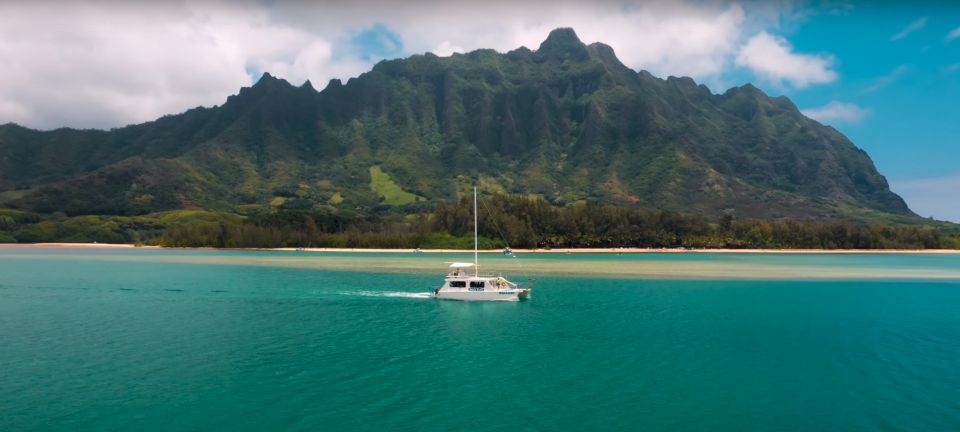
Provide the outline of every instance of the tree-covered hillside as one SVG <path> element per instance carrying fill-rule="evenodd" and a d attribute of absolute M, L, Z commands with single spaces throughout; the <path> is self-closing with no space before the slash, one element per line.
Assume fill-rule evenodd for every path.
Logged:
<path fill-rule="evenodd" d="M 787 97 L 771 98 L 750 84 L 715 95 L 689 78 L 660 78 L 624 67 L 610 47 L 599 43 L 584 45 L 571 29 L 557 29 L 535 50 L 520 48 L 503 54 L 487 49 L 443 58 L 428 54 L 381 62 L 370 71 L 344 84 L 334 79 L 319 93 L 308 82 L 298 88 L 268 74 L 218 107 L 194 109 L 150 122 L 107 131 L 63 129 L 39 132 L 11 124 L 0 126 L 0 205 L 42 213 L 136 215 L 178 209 L 202 209 L 250 215 L 283 209 L 347 214 L 414 213 L 442 201 L 452 202 L 474 183 L 486 194 L 504 193 L 541 196 L 558 208 L 585 201 L 632 207 L 696 213 L 714 218 L 724 214 L 765 219 L 846 219 L 897 222 L 918 220 L 878 173 L 869 157 L 839 132 L 805 117 Z"/>

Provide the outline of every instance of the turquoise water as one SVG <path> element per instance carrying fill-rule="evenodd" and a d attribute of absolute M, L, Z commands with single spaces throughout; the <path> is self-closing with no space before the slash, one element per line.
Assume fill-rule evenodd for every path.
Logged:
<path fill-rule="evenodd" d="M 419 298 L 443 273 L 442 263 L 457 256 L 146 250 L 87 250 L 0 248 L 0 430 L 667 430 L 673 431 L 810 430 L 960 430 L 960 281 L 960 256 L 872 255 L 563 255 L 480 258 L 486 262 L 512 267 L 514 279 L 538 278 L 532 301 L 503 304 L 456 303 Z M 593 269 L 679 264 L 683 273 L 649 279 Z M 710 279 L 694 270 L 708 265 L 756 267 L 738 278 Z M 799 280 L 784 277 L 783 266 L 805 269 L 811 277 Z M 553 277 L 537 269 L 554 265 L 573 270 Z M 896 278 L 862 278 L 863 273 L 892 271 Z"/>

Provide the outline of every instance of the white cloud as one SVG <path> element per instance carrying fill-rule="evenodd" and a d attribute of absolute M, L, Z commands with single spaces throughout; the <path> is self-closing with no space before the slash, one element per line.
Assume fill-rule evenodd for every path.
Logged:
<path fill-rule="evenodd" d="M 669 1 L 637 3 L 625 0 L 590 3 L 563 0 L 553 3 L 547 12 L 541 3 L 500 1 L 439 3 L 416 0 L 401 2 L 378 0 L 336 3 L 282 2 L 195 0 L 149 3 L 107 3 L 81 0 L 74 2 L 0 2 L 0 58 L 5 59 L 0 72 L 0 123 L 11 121 L 34 127 L 110 127 L 145 121 L 195 106 L 219 104 L 261 72 L 270 72 L 297 85 L 309 78 L 319 90 L 332 78 L 348 79 L 367 70 L 380 58 L 372 58 L 350 39 L 362 30 L 382 26 L 400 37 L 403 55 L 431 51 L 443 55 L 488 47 L 502 52 L 524 46 L 535 50 L 553 28 L 573 27 L 585 43 L 600 41 L 612 46 L 621 60 L 632 69 L 647 69 L 656 75 L 686 75 L 705 82 L 721 82 L 731 70 L 745 36 L 778 24 L 790 7 L 757 5 L 748 18 L 740 5 L 693 1 L 689 4 Z M 800 59 L 798 66 L 814 63 L 814 69 L 798 74 L 789 72 L 785 79 L 800 86 L 835 79 L 822 57 L 788 53 L 788 59 Z"/>
<path fill-rule="evenodd" d="M 785 39 L 774 36 L 766 32 L 760 32 L 748 40 L 738 53 L 736 59 L 736 65 L 748 68 L 760 77 L 776 83 L 789 83 L 798 88 L 806 87 L 811 84 L 828 83 L 837 79 L 837 73 L 831 69 L 833 62 L 831 57 L 819 55 L 801 54 L 793 52 L 793 47 Z"/>
<path fill-rule="evenodd" d="M 464 48 L 453 44 L 449 41 L 444 41 L 433 49 L 429 51 L 438 56 L 444 57 L 452 55 L 454 53 L 463 53 L 465 52 Z"/>
<path fill-rule="evenodd" d="M 218 104 L 241 87 L 252 84 L 249 72 L 271 70 L 297 81 L 311 79 L 324 81 L 345 68 L 350 75 L 360 72 L 367 65 L 333 64 L 330 42 L 299 29 L 274 25 L 264 9 L 223 7 L 214 3 L 117 4 L 51 3 L 41 2 L 35 5 L 0 3 L 0 58 L 6 59 L 0 71 L 0 123 L 15 122 L 34 127 L 110 127 L 149 120 L 195 106 Z"/>
<path fill-rule="evenodd" d="M 958 191 L 960 191 L 960 172 L 937 177 L 898 181 L 891 181 L 891 189 L 903 197 L 913 211 L 921 216 L 960 223 L 960 199 L 958 199 Z"/>
<path fill-rule="evenodd" d="M 960 27 L 959 27 L 947 33 L 946 39 L 947 41 L 951 41 L 955 39 L 960 38 Z"/>
<path fill-rule="evenodd" d="M 715 6 L 707 4 L 689 5 L 679 2 L 653 2 L 641 4 L 612 2 L 589 3 L 556 1 L 546 13 L 543 4 L 532 2 L 503 2 L 495 0 L 479 3 L 432 4 L 428 7 L 397 7 L 387 3 L 378 8 L 367 7 L 357 11 L 341 9 L 341 13 L 352 16 L 371 9 L 390 9 L 390 13 L 376 19 L 403 36 L 406 49 L 412 53 L 431 51 L 439 55 L 489 48 L 504 52 L 524 46 L 535 50 L 551 30 L 559 27 L 573 27 L 584 43 L 603 42 L 613 47 L 621 61 L 633 68 L 642 68 L 661 75 L 685 75 L 702 78 L 721 73 L 726 69 L 737 47 L 746 24 L 744 11 L 739 5 Z M 322 18 L 306 10 L 291 14 L 302 20 Z"/>
<path fill-rule="evenodd" d="M 825 124 L 852 123 L 858 123 L 864 119 L 870 113 L 870 109 L 862 108 L 855 104 L 836 101 L 832 101 L 825 105 L 814 108 L 807 109 L 800 111 L 806 116 Z"/>
<path fill-rule="evenodd" d="M 925 27 L 928 21 L 928 17 L 922 17 L 907 25 L 903 30 L 892 36 L 890 40 L 893 41 L 901 40 L 905 38 L 912 33 L 921 29 Z"/>
<path fill-rule="evenodd" d="M 896 67 L 889 73 L 874 79 L 872 84 L 866 88 L 866 92 L 874 92 L 886 87 L 898 80 L 901 77 L 910 71 L 909 65 L 904 64 Z"/>

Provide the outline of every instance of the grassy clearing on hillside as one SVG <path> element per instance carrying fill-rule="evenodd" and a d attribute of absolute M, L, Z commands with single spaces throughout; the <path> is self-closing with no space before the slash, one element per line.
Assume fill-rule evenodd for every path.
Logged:
<path fill-rule="evenodd" d="M 383 203 L 388 205 L 399 206 L 423 200 L 423 198 L 403 190 L 393 181 L 387 173 L 383 172 L 379 166 L 371 166 L 369 170 L 371 178 L 370 186 L 372 191 L 384 198 Z"/>
<path fill-rule="evenodd" d="M 0 192 L 0 203 L 11 202 L 22 198 L 28 194 L 28 193 L 33 191 L 33 189 L 24 189 L 20 190 L 12 190 Z"/>
<path fill-rule="evenodd" d="M 199 221 L 204 222 L 218 222 L 222 221 L 237 222 L 243 220 L 243 217 L 235 214 L 201 210 L 176 210 L 158 214 L 158 216 L 154 216 L 160 224 L 166 225 Z"/>

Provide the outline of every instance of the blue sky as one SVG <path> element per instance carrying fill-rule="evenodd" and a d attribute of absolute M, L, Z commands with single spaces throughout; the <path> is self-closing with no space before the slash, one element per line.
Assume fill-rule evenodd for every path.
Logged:
<path fill-rule="evenodd" d="M 482 48 L 506 51 L 522 46 L 536 48 L 553 27 L 573 27 L 584 41 L 610 44 L 625 65 L 661 76 L 690 76 L 720 94 L 731 86 L 752 82 L 772 95 L 787 95 L 807 114 L 840 130 L 868 152 L 892 186 L 918 214 L 960 222 L 960 67 L 960 3 L 912 2 L 770 2 L 682 1 L 638 2 L 611 0 L 596 2 L 558 0 L 545 8 L 541 2 L 494 0 L 479 2 L 450 2 L 369 0 L 349 2 L 290 2 L 257 0 L 136 3 L 108 3 L 79 0 L 68 2 L 0 2 L 0 57 L 6 60 L 0 72 L 0 123 L 13 122 L 40 129 L 61 127 L 110 128 L 145 121 L 198 106 L 214 106 L 267 71 L 298 85 L 308 79 L 320 90 L 332 78 L 345 80 L 363 73 L 379 60 L 426 52 L 442 55 Z"/>
<path fill-rule="evenodd" d="M 803 109 L 837 101 L 854 105 L 864 112 L 852 119 L 829 122 L 871 155 L 880 170 L 916 212 L 924 216 L 960 221 L 960 32 L 950 35 L 960 27 L 960 7 L 865 6 L 861 5 L 842 13 L 814 13 L 784 33 L 799 52 L 829 52 L 834 58 L 838 78 L 833 82 L 801 89 L 779 88 L 761 82 L 761 86 L 772 92 L 787 94 Z"/>

